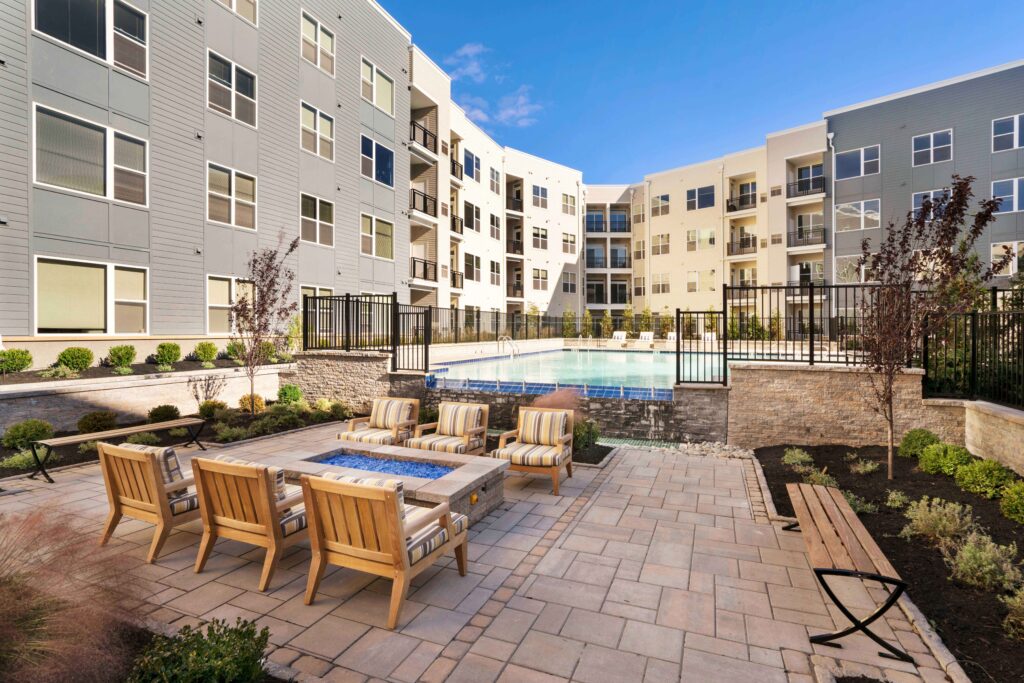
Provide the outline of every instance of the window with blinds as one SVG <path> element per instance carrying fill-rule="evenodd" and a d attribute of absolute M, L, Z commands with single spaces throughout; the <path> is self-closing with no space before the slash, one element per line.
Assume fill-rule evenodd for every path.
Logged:
<path fill-rule="evenodd" d="M 208 182 L 207 215 L 208 220 L 248 229 L 256 229 L 256 178 L 229 168 L 210 163 L 208 167 Z"/>
<path fill-rule="evenodd" d="M 209 50 L 208 57 L 208 107 L 253 127 L 257 125 L 256 84 L 256 76 L 234 64 L 229 60 Z"/>
<path fill-rule="evenodd" d="M 301 212 L 301 237 L 303 241 L 329 246 L 334 246 L 334 206 L 331 202 L 303 193 L 300 198 Z"/>
<path fill-rule="evenodd" d="M 144 78 L 147 76 L 147 35 L 146 16 L 141 12 L 122 2 L 115 2 L 113 17 L 113 64 Z"/>
<path fill-rule="evenodd" d="M 334 119 L 308 104 L 303 102 L 300 104 L 301 146 L 304 150 L 322 157 L 330 161 L 334 159 L 334 143 L 333 139 Z"/>
<path fill-rule="evenodd" d="M 317 66 L 330 75 L 334 76 L 334 34 L 319 21 L 310 14 L 302 12 L 301 56 L 306 60 Z"/>
<path fill-rule="evenodd" d="M 36 269 L 36 329 L 38 334 L 146 334 L 148 330 L 148 292 L 147 271 L 143 268 L 39 258 Z M 69 300 L 73 300 L 75 305 L 68 305 Z"/>

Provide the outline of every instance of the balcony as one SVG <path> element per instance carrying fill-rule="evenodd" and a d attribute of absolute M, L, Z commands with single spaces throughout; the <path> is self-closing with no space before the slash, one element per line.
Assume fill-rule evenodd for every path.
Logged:
<path fill-rule="evenodd" d="M 738 240 L 727 242 L 727 255 L 731 256 L 756 253 L 757 249 L 757 235 L 742 235 Z"/>
<path fill-rule="evenodd" d="M 520 240 L 507 240 L 506 247 L 507 245 L 507 253 L 513 255 L 523 255 L 524 243 Z"/>
<path fill-rule="evenodd" d="M 631 260 L 629 256 L 614 254 L 606 258 L 602 255 L 593 256 L 589 254 L 586 259 L 586 267 L 591 268 L 631 268 Z"/>
<path fill-rule="evenodd" d="M 798 247 L 818 245 L 825 245 L 825 235 L 824 228 L 820 227 L 798 230 L 789 232 L 787 241 L 788 247 Z"/>
<path fill-rule="evenodd" d="M 757 203 L 757 197 L 756 193 L 746 193 L 734 197 L 730 197 L 727 201 L 726 212 L 736 212 L 755 208 Z"/>
<path fill-rule="evenodd" d="M 463 165 L 457 161 L 454 158 L 450 160 L 450 173 L 451 177 L 460 181 L 462 180 L 464 176 Z"/>
<path fill-rule="evenodd" d="M 750 288 L 757 287 L 757 279 L 737 279 L 732 282 L 732 287 L 746 288 Z"/>
<path fill-rule="evenodd" d="M 437 205 L 436 198 L 418 190 L 412 189 L 410 192 L 410 209 L 426 214 L 433 217 L 437 216 Z"/>
<path fill-rule="evenodd" d="M 611 290 L 610 304 L 615 305 L 622 305 L 629 304 L 631 300 L 628 291 L 621 291 Z"/>
<path fill-rule="evenodd" d="M 586 232 L 591 233 L 598 233 L 605 232 L 605 223 L 602 217 L 594 218 L 588 216 L 586 219 Z"/>
<path fill-rule="evenodd" d="M 613 216 L 609 223 L 609 232 L 616 233 L 627 233 L 631 231 L 630 223 L 628 219 L 617 219 Z"/>
<path fill-rule="evenodd" d="M 787 198 L 797 198 L 821 193 L 825 193 L 826 179 L 823 175 L 810 178 L 800 179 L 794 182 L 787 184 Z"/>
<path fill-rule="evenodd" d="M 410 121 L 410 137 L 411 141 L 417 144 L 435 154 L 437 153 L 437 136 L 421 124 L 415 121 Z"/>
<path fill-rule="evenodd" d="M 413 257 L 410 259 L 411 271 L 411 277 L 418 279 L 437 282 L 437 262 L 424 259 Z"/>
<path fill-rule="evenodd" d="M 457 234 L 462 235 L 464 231 L 464 222 L 462 217 L 454 215 L 451 215 L 450 220 L 450 228 L 452 232 Z"/>
<path fill-rule="evenodd" d="M 823 287 L 825 284 L 825 279 L 820 276 L 810 277 L 812 276 L 802 277 L 799 280 L 787 282 L 787 287 L 792 287 L 807 288 L 811 285 L 818 287 Z"/>
<path fill-rule="evenodd" d="M 523 211 L 523 203 L 522 199 L 510 197 L 507 197 L 506 202 L 506 209 L 510 211 L 521 212 Z"/>
<path fill-rule="evenodd" d="M 452 288 L 457 289 L 462 289 L 464 285 L 464 273 L 459 271 L 452 270 L 450 274 L 450 284 Z"/>
<path fill-rule="evenodd" d="M 507 285 L 507 296 L 511 298 L 522 298 L 524 295 L 524 288 L 522 283 L 512 283 Z"/>
<path fill-rule="evenodd" d="M 607 302 L 604 295 L 603 291 L 594 292 L 588 291 L 586 295 L 586 303 L 589 305 L 605 305 Z"/>

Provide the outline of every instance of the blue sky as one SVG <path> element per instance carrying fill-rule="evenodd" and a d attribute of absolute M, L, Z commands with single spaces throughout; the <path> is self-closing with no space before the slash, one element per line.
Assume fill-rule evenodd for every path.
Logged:
<path fill-rule="evenodd" d="M 453 76 L 453 97 L 499 142 L 582 170 L 588 183 L 635 182 L 647 173 L 683 165 L 764 143 L 764 134 L 820 119 L 822 111 L 1015 60 L 1024 57 L 1024 1 L 990 0 L 984 3 L 892 0 L 847 2 L 794 0 L 695 2 L 691 0 L 543 1 L 493 2 L 489 0 L 380 0 L 412 34 L 414 41 Z"/>

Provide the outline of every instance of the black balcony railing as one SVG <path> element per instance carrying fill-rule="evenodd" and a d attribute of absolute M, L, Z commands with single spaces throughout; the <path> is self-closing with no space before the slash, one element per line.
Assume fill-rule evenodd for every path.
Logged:
<path fill-rule="evenodd" d="M 410 139 L 423 147 L 436 154 L 437 152 L 437 136 L 421 124 L 415 121 L 410 121 Z"/>
<path fill-rule="evenodd" d="M 428 215 L 436 217 L 437 213 L 437 205 L 436 198 L 418 190 L 412 189 L 410 192 L 410 208 Z"/>
<path fill-rule="evenodd" d="M 613 268 L 631 268 L 631 260 L 629 256 L 617 254 L 612 253 L 608 259 L 608 267 Z"/>
<path fill-rule="evenodd" d="M 816 287 L 823 287 L 825 284 L 825 279 L 822 277 L 802 277 L 798 280 L 788 281 L 786 286 L 791 288 L 798 287 L 802 289 L 809 288 L 810 284 Z"/>
<path fill-rule="evenodd" d="M 804 229 L 788 232 L 788 246 L 793 247 L 817 245 L 821 245 L 825 243 L 825 236 L 823 228 L 819 227 L 818 228 Z"/>
<path fill-rule="evenodd" d="M 419 279 L 433 281 L 437 281 L 437 262 L 415 257 L 411 257 L 411 277 Z"/>
<path fill-rule="evenodd" d="M 825 192 L 826 180 L 825 176 L 816 176 L 816 177 L 800 179 L 787 185 L 787 197 L 790 198 L 806 196 Z"/>
<path fill-rule="evenodd" d="M 727 243 L 727 255 L 731 256 L 754 253 L 757 251 L 757 237 L 753 235 L 743 235 L 737 239 Z"/>
<path fill-rule="evenodd" d="M 462 289 L 464 285 L 464 273 L 459 271 L 451 271 L 450 276 L 450 284 L 452 288 Z"/>
<path fill-rule="evenodd" d="M 506 201 L 506 208 L 511 211 L 522 212 L 523 208 L 523 203 L 522 199 L 512 197 L 508 197 Z"/>
<path fill-rule="evenodd" d="M 630 232 L 630 223 L 628 219 L 618 219 L 613 216 L 609 222 L 609 232 L 618 233 L 623 233 Z"/>
<path fill-rule="evenodd" d="M 603 305 L 607 303 L 603 292 L 587 292 L 586 297 L 586 303 L 589 305 Z"/>
<path fill-rule="evenodd" d="M 507 240 L 507 252 L 510 254 L 519 255 L 523 255 L 524 246 L 522 240 Z"/>
<path fill-rule="evenodd" d="M 464 176 L 463 169 L 463 165 L 455 159 L 450 159 L 450 172 L 451 176 L 459 180 L 462 180 Z"/>
<path fill-rule="evenodd" d="M 509 297 L 522 298 L 524 295 L 524 288 L 522 283 L 511 283 L 507 285 L 507 296 Z"/>
<path fill-rule="evenodd" d="M 588 255 L 586 258 L 586 267 L 591 268 L 607 268 L 607 262 L 604 256 L 596 256 Z"/>
<path fill-rule="evenodd" d="M 462 217 L 454 215 L 450 216 L 450 227 L 451 231 L 457 234 L 461 235 L 464 231 L 464 222 Z"/>
<path fill-rule="evenodd" d="M 612 290 L 610 296 L 610 303 L 613 305 L 622 305 L 630 303 L 630 297 L 628 291 L 620 291 Z"/>
<path fill-rule="evenodd" d="M 757 283 L 756 279 L 738 279 L 733 282 L 732 286 L 742 288 L 752 288 L 757 287 Z M 753 297 L 753 294 L 749 295 Z"/>
<path fill-rule="evenodd" d="M 757 202 L 756 193 L 747 193 L 735 196 L 728 199 L 726 208 L 728 212 L 742 211 L 743 210 L 754 208 Z"/>
<path fill-rule="evenodd" d="M 594 233 L 601 232 L 605 232 L 605 223 L 602 217 L 595 219 L 588 216 L 586 220 L 586 232 Z"/>

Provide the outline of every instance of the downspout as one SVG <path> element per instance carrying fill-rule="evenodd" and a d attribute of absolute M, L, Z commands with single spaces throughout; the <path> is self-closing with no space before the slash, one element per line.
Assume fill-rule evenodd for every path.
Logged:
<path fill-rule="evenodd" d="M 831 167 L 832 172 L 830 175 L 830 191 L 826 200 L 830 201 L 832 205 L 831 209 L 832 219 L 832 232 L 830 235 L 830 244 L 826 244 L 826 250 L 830 253 L 830 257 L 832 264 L 833 284 L 835 284 L 836 267 L 835 240 L 835 226 L 836 220 L 835 209 L 835 161 L 834 132 L 828 131 L 826 134 L 826 146 L 832 162 Z M 830 312 L 833 317 L 837 314 L 837 304 L 836 297 L 831 297 Z"/>

